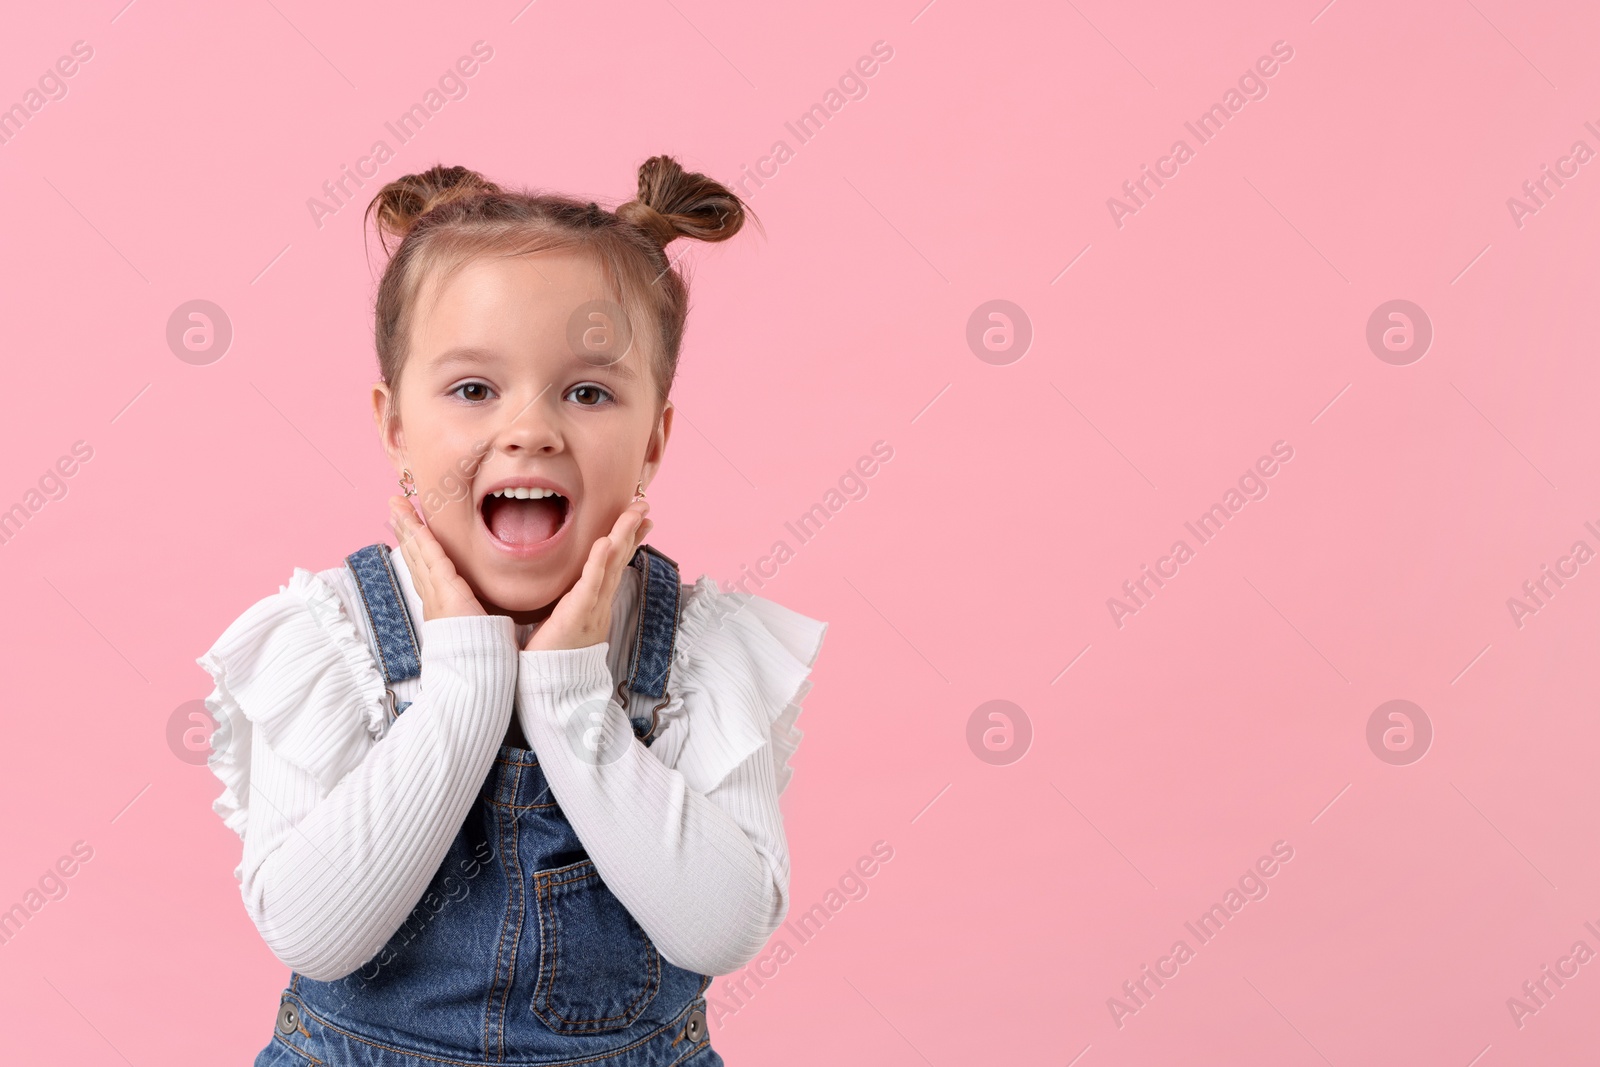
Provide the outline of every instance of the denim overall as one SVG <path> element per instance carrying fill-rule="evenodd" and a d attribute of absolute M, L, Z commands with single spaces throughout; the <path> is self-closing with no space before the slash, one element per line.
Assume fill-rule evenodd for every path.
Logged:
<path fill-rule="evenodd" d="M 402 926 L 367 964 L 344 978 L 324 983 L 294 973 L 282 997 L 273 1040 L 254 1060 L 254 1067 L 325 1064 L 341 1067 L 434 1067 L 497 1064 L 604 1067 L 722 1067 L 723 1059 L 710 1047 L 703 993 L 713 979 L 667 962 L 620 901 L 607 889 L 551 792 L 533 750 L 504 745 L 428 890 Z M 648 746 L 654 739 L 677 631 L 681 588 L 675 563 L 656 550 L 642 545 L 630 562 L 640 576 L 638 621 L 626 687 L 655 704 L 647 718 L 630 718 L 636 736 Z M 378 662 L 389 684 L 419 676 L 421 667 L 416 635 L 385 546 L 377 543 L 348 556 L 376 642 Z"/>

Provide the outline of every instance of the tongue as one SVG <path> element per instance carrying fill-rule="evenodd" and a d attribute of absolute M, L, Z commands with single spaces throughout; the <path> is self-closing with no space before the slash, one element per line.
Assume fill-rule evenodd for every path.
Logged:
<path fill-rule="evenodd" d="M 562 507 L 554 498 L 538 499 L 521 499 L 491 498 L 486 518 L 487 524 L 495 537 L 509 544 L 530 545 L 549 539 L 561 525 Z"/>

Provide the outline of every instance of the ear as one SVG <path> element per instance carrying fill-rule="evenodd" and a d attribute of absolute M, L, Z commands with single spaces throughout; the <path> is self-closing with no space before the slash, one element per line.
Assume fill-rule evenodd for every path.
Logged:
<path fill-rule="evenodd" d="M 372 397 L 374 420 L 379 432 L 381 443 L 392 465 L 398 470 L 404 466 L 405 450 L 403 432 L 400 425 L 395 395 L 387 384 L 379 382 L 373 385 Z"/>
<path fill-rule="evenodd" d="M 666 400 L 648 442 L 640 479 L 645 487 L 649 486 L 661 464 L 673 424 L 674 406 L 670 400 Z"/>

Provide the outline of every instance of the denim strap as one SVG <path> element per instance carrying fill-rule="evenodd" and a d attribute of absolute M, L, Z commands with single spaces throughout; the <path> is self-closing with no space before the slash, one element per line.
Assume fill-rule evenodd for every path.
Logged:
<path fill-rule="evenodd" d="M 418 677 L 421 673 L 420 652 L 412 622 L 391 563 L 389 546 L 379 543 L 365 547 L 346 557 L 346 562 L 355 578 L 374 639 L 379 663 L 388 685 Z M 396 716 L 411 703 L 407 701 L 394 706 L 391 692 L 390 700 Z"/>
<path fill-rule="evenodd" d="M 658 700 L 648 717 L 630 718 L 636 734 L 647 744 L 652 740 L 659 709 L 664 706 L 681 607 L 679 571 L 674 560 L 649 545 L 641 545 L 629 564 L 640 572 L 640 594 L 632 654 L 625 689 Z M 365 547 L 345 558 L 356 580 L 386 683 L 391 684 L 420 676 L 420 654 L 412 623 L 390 561 L 388 546 L 381 543 Z M 400 701 L 393 714 L 403 712 L 410 702 Z"/>
<path fill-rule="evenodd" d="M 631 692 L 658 699 L 648 718 L 630 718 L 636 733 L 647 745 L 652 738 L 659 709 L 664 705 L 680 612 L 679 569 L 673 560 L 649 545 L 641 545 L 629 564 L 640 572 L 640 596 L 630 667 L 625 685 Z"/>

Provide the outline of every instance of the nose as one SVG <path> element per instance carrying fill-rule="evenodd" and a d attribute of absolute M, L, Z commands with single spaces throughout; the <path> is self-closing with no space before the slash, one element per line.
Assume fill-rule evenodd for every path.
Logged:
<path fill-rule="evenodd" d="M 517 400 L 513 400 L 504 406 L 505 420 L 500 427 L 496 443 L 500 451 L 510 455 L 549 455 L 561 451 L 564 445 L 559 421 L 555 416 L 554 382 L 545 386 L 536 394 Z"/>

